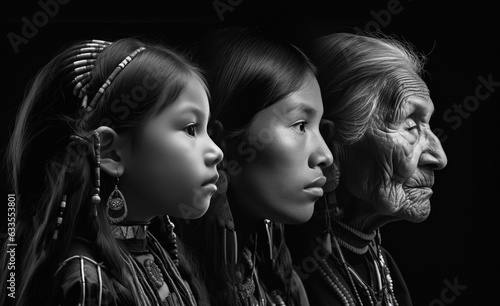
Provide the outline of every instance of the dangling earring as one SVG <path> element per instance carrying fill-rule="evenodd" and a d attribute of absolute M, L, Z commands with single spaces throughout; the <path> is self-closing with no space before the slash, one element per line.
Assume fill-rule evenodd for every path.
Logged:
<path fill-rule="evenodd" d="M 169 245 L 168 253 L 169 253 L 172 259 L 177 266 L 179 265 L 178 252 L 177 246 L 176 235 L 174 231 L 175 226 L 171 220 L 170 219 L 168 215 L 167 214 L 166 219 L 168 223 L 166 224 L 168 232 L 167 237 Z"/>
<path fill-rule="evenodd" d="M 328 210 L 332 213 L 334 219 L 338 220 L 342 218 L 344 212 L 342 208 L 337 201 L 335 191 L 339 184 L 339 179 L 341 174 L 340 172 L 340 168 L 336 162 L 334 161 L 331 166 L 325 169 L 325 176 L 327 177 L 327 181 L 324 187 L 323 187 L 325 192 L 324 197 L 326 208 Z"/>
<path fill-rule="evenodd" d="M 53 236 L 53 240 L 57 240 L 58 238 L 58 236 L 59 230 L 63 220 L 64 211 L 66 206 L 66 202 L 67 196 L 65 195 L 64 194 L 60 205 L 59 214 L 57 218 L 56 228 Z"/>
<path fill-rule="evenodd" d="M 93 134 L 94 140 L 94 150 L 96 167 L 95 170 L 95 178 L 94 195 L 93 195 L 91 200 L 93 204 L 94 216 L 95 217 L 97 217 L 97 205 L 99 205 L 101 201 L 100 194 L 100 164 L 101 160 L 100 155 L 100 146 L 101 148 L 99 133 L 95 130 Z"/>
<path fill-rule="evenodd" d="M 273 234 L 274 230 L 273 227 L 273 223 L 271 220 L 267 219 L 264 220 L 267 235 L 269 248 L 269 255 L 271 260 L 274 266 L 274 239 Z"/>
<path fill-rule="evenodd" d="M 107 207 L 106 214 L 111 223 L 115 224 L 121 222 L 127 217 L 128 211 L 125 199 L 118 187 L 119 180 L 119 176 L 117 174 L 115 188 L 109 197 L 106 206 Z M 110 210 L 114 212 L 123 211 L 120 215 L 116 216 L 110 216 Z"/>
<path fill-rule="evenodd" d="M 324 196 L 325 210 L 324 208 L 325 214 L 325 234 L 321 243 L 323 250 L 325 250 L 327 254 L 332 254 L 331 233 L 331 220 L 330 209 L 328 201 L 328 195 L 325 194 Z"/>

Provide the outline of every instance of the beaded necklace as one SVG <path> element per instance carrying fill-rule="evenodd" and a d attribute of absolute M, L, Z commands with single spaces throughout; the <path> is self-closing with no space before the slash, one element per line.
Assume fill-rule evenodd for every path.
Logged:
<path fill-rule="evenodd" d="M 128 252 L 122 249 L 120 255 L 129 269 L 133 272 L 133 281 L 135 285 L 139 290 L 141 305 L 195 306 L 197 304 L 193 295 L 188 285 L 183 279 L 178 270 L 175 262 L 158 241 L 147 229 L 147 224 L 121 226 L 120 230 L 124 233 L 128 231 L 133 231 L 135 235 L 124 236 L 130 238 L 125 240 L 115 232 L 114 236 L 121 241 L 127 248 Z M 130 230 L 125 228 L 130 226 Z M 163 294 L 159 293 L 163 290 Z"/>
<path fill-rule="evenodd" d="M 286 306 L 285 302 L 279 294 L 274 289 L 270 294 L 266 293 L 259 280 L 258 272 L 256 268 L 257 234 L 254 235 L 253 252 L 247 247 L 244 248 L 242 252 L 242 261 L 244 269 L 242 277 L 242 282 L 237 286 L 238 296 L 244 305 L 259 306 L 265 306 L 271 303 L 271 305 Z M 265 301 L 269 299 L 269 303 Z"/>
<path fill-rule="evenodd" d="M 330 229 L 327 237 L 331 242 L 337 254 L 330 254 L 338 264 L 348 281 L 349 291 L 335 273 L 331 265 L 326 258 L 319 260 L 318 265 L 318 272 L 335 294 L 339 297 L 343 304 L 348 306 L 357 305 L 363 305 L 360 292 L 368 298 L 370 305 L 376 305 L 397 306 L 398 304 L 393 291 L 393 284 L 390 272 L 385 262 L 381 248 L 379 231 L 373 234 L 365 234 L 359 235 L 359 233 L 345 224 L 338 222 L 340 226 L 355 236 L 364 240 L 372 237 L 367 246 L 361 248 L 353 246 L 347 247 L 346 239 L 337 238 Z M 372 284 L 368 284 L 345 259 L 341 246 L 357 254 L 367 254 L 366 260 L 368 268 L 368 274 L 371 279 L 375 273 L 375 279 Z M 370 271 L 370 266 L 373 266 L 373 272 Z M 352 292 L 354 293 L 354 298 Z"/>

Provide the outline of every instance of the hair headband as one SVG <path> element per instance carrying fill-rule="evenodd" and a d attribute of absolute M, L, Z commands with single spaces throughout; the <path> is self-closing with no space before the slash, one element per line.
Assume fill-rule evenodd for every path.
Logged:
<path fill-rule="evenodd" d="M 74 76 L 72 82 L 75 86 L 73 92 L 73 94 L 82 100 L 82 107 L 88 112 L 95 108 L 95 107 L 107 89 L 119 73 L 141 52 L 147 48 L 143 47 L 140 47 L 134 51 L 124 59 L 117 66 L 99 89 L 90 103 L 87 105 L 88 97 L 87 92 L 90 81 L 91 73 L 97 58 L 101 51 L 113 43 L 100 40 L 93 40 L 89 42 L 86 42 L 77 50 L 72 64 L 73 70 L 72 76 Z"/>

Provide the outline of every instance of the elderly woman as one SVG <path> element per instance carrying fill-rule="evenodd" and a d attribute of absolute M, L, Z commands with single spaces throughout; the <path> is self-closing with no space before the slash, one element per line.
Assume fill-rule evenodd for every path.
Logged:
<path fill-rule="evenodd" d="M 291 234 L 296 244 L 289 243 L 293 253 L 295 268 L 302 278 L 312 305 L 411 305 L 411 299 L 403 279 L 391 256 L 381 246 L 379 229 L 387 223 L 398 220 L 420 222 L 428 218 L 435 171 L 445 167 L 447 159 L 439 140 L 432 132 L 429 122 L 434 109 L 427 86 L 420 77 L 423 65 L 418 56 L 405 45 L 392 39 L 370 37 L 341 33 L 320 38 L 313 43 L 310 55 L 319 70 L 319 82 L 322 90 L 325 119 L 332 124 L 324 134 L 337 162 L 339 168 L 333 168 L 328 174 L 333 181 L 328 184 L 324 201 L 317 201 L 314 218 L 304 227 L 296 228 Z M 340 181 L 335 191 L 336 181 L 339 169 L 341 173 Z"/>

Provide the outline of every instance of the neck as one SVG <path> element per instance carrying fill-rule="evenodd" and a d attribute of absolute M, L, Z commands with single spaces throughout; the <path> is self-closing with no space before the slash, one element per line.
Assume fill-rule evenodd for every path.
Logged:
<path fill-rule="evenodd" d="M 147 209 L 144 209 L 144 199 L 137 200 L 135 197 L 126 195 L 127 204 L 128 212 L 127 216 L 123 222 L 131 224 L 133 223 L 150 222 L 155 216 L 150 214 Z"/>
<path fill-rule="evenodd" d="M 228 188 L 228 200 L 231 211 L 235 224 L 235 228 L 242 243 L 239 243 L 239 248 L 242 249 L 245 245 L 249 238 L 251 234 L 257 231 L 258 227 L 262 220 L 258 218 L 251 215 L 250 213 L 243 209 L 241 205 L 238 205 L 239 201 L 237 194 L 232 189 L 230 185 Z"/>

